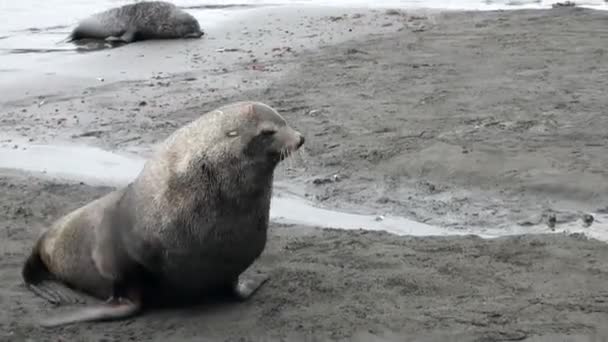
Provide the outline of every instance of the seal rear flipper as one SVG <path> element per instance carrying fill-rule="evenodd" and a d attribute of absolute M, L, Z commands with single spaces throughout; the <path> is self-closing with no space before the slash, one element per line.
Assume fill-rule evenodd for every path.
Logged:
<path fill-rule="evenodd" d="M 60 298 L 57 294 L 50 292 L 46 289 L 45 288 L 38 285 L 30 284 L 26 284 L 29 290 L 39 297 L 51 303 L 51 304 L 58 305 L 62 302 Z"/>
<path fill-rule="evenodd" d="M 43 320 L 39 323 L 42 327 L 54 327 L 81 322 L 115 320 L 127 318 L 135 315 L 141 311 L 141 301 L 133 301 L 126 299 L 117 304 L 111 304 L 107 303 L 83 308 L 62 314 L 56 315 L 52 318 Z"/>
<path fill-rule="evenodd" d="M 35 294 L 40 297 L 55 305 L 66 304 L 73 304 L 85 302 L 84 296 L 74 291 L 60 283 L 49 270 L 41 258 L 40 253 L 41 244 L 44 239 L 44 234 L 36 243 L 31 253 L 25 262 L 22 268 L 22 277 L 27 288 Z"/>
<path fill-rule="evenodd" d="M 78 304 L 86 302 L 86 297 L 64 285 L 52 280 L 46 280 L 36 284 L 25 284 L 33 293 L 55 305 L 70 304 Z"/>
<path fill-rule="evenodd" d="M 47 286 L 43 285 L 54 278 L 42 260 L 39 253 L 41 242 L 44 238 L 42 235 L 39 239 L 24 264 L 22 268 L 21 274 L 27 288 L 35 294 L 53 304 L 57 305 L 61 303 L 61 297 L 52 291 L 49 291 Z"/>

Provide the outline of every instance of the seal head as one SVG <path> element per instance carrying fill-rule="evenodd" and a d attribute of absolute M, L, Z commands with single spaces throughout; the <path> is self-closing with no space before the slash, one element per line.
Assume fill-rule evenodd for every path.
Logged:
<path fill-rule="evenodd" d="M 172 28 L 168 27 L 162 30 L 169 32 L 174 32 L 175 37 L 192 38 L 198 38 L 203 37 L 204 33 L 200 27 L 199 23 L 191 14 L 184 12 L 176 11 L 171 14 L 174 16 L 174 20 L 169 20 L 169 24 L 175 26 Z"/>

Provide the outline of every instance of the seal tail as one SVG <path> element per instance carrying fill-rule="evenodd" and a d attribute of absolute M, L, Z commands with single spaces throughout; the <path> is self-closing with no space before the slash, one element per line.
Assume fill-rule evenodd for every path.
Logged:
<path fill-rule="evenodd" d="M 49 328 L 64 325 L 82 322 L 115 320 L 127 318 L 133 316 L 141 311 L 141 302 L 135 302 L 128 301 L 118 304 L 102 304 L 84 308 L 63 314 L 57 315 L 52 318 L 44 320 L 40 322 L 41 326 Z"/>

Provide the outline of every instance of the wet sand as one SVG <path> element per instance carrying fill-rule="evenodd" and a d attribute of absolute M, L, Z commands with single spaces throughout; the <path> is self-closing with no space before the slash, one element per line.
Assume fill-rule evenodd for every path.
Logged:
<path fill-rule="evenodd" d="M 53 308 L 24 289 L 18 271 L 38 232 L 64 213 L 110 190 L 109 186 L 85 184 L 5 170 L 0 173 L 2 233 L 0 340 L 115 340 L 258 340 L 265 338 L 371 340 L 371 336 L 422 341 L 491 341 L 504 340 L 559 341 L 568 336 L 575 341 L 590 341 L 606 319 L 608 311 L 606 243 L 576 234 L 552 232 L 542 219 L 555 213 L 558 231 L 564 227 L 581 227 L 581 214 L 608 212 L 606 87 L 607 81 L 605 12 L 566 8 L 544 11 L 450 12 L 389 13 L 363 10 L 261 9 L 258 16 L 213 32 L 204 41 L 145 43 L 90 54 L 64 62 L 71 67 L 39 79 L 34 72 L 12 82 L 0 82 L 0 90 L 6 95 L 0 109 L 1 145 L 18 150 L 29 144 L 81 144 L 146 156 L 152 145 L 199 114 L 230 101 L 257 99 L 277 107 L 293 125 L 308 136 L 305 153 L 277 170 L 278 182 L 296 187 L 305 198 L 319 206 L 372 215 L 396 215 L 457 231 L 520 228 L 537 234 L 485 240 L 478 237 L 416 237 L 273 223 L 268 249 L 255 267 L 269 271 L 273 278 L 250 302 L 238 304 L 219 301 L 185 309 L 155 312 L 123 322 L 87 324 L 50 331 L 36 327 L 36 318 L 69 308 Z"/>

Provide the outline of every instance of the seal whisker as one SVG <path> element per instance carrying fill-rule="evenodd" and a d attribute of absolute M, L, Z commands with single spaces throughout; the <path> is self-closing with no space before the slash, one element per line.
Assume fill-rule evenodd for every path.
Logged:
<path fill-rule="evenodd" d="M 304 153 L 305 152 L 301 149 L 299 149 L 296 154 L 298 157 L 297 161 L 302 165 L 306 165 L 306 159 Z"/>
<path fill-rule="evenodd" d="M 281 167 L 283 175 L 284 176 L 286 177 L 288 174 L 288 165 L 287 167 L 286 163 L 282 163 L 282 167 Z M 280 152 L 280 160 L 284 161 L 286 158 L 286 150 L 283 148 L 281 148 L 279 154 Z"/>
<path fill-rule="evenodd" d="M 294 168 L 294 164 L 293 153 L 291 153 L 288 151 L 287 150 L 288 154 L 288 158 L 287 156 L 288 162 L 289 170 L 293 170 Z"/>

